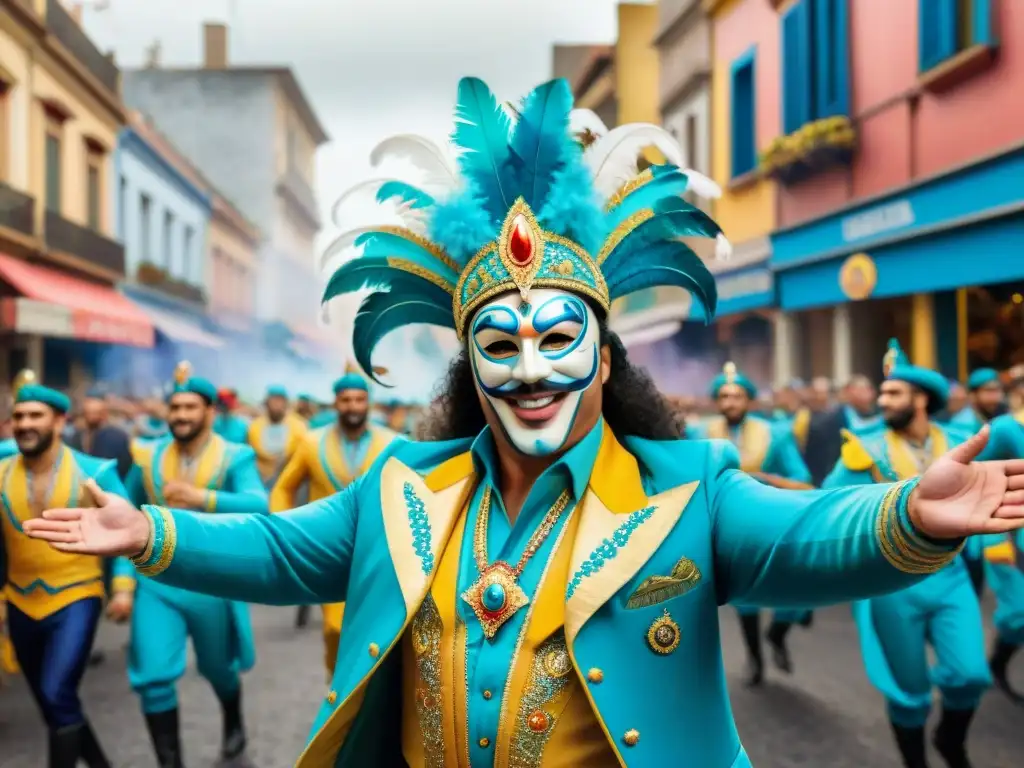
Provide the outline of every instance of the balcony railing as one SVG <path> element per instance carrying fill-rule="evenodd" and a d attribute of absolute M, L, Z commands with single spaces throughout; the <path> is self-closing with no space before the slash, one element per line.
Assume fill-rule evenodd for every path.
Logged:
<path fill-rule="evenodd" d="M 47 0 L 47 12 L 46 23 L 47 31 L 55 37 L 97 80 L 113 93 L 119 93 L 119 70 L 112 60 L 100 51 L 58 0 Z"/>
<path fill-rule="evenodd" d="M 30 236 L 34 234 L 34 218 L 35 202 L 33 198 L 18 191 L 0 182 L 0 225 Z"/>
<path fill-rule="evenodd" d="M 291 198 L 294 202 L 316 226 L 320 225 L 319 213 L 317 205 L 316 194 L 306 180 L 295 169 L 290 169 L 279 179 L 278 186 L 279 193 L 284 194 Z"/>
<path fill-rule="evenodd" d="M 76 256 L 92 264 L 122 275 L 125 269 L 125 257 L 123 245 L 107 238 L 91 229 L 79 225 L 65 219 L 58 213 L 48 210 L 45 215 L 45 240 L 49 248 Z"/>

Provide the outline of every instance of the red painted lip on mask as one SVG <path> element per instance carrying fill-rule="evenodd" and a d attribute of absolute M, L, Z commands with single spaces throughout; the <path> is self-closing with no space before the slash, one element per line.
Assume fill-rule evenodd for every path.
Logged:
<path fill-rule="evenodd" d="M 566 398 L 567 393 L 561 392 L 543 392 L 504 399 L 518 420 L 526 426 L 533 428 L 542 428 L 558 414 Z M 551 403 L 539 408 L 522 407 L 519 403 L 546 399 L 550 397 L 554 398 Z"/>

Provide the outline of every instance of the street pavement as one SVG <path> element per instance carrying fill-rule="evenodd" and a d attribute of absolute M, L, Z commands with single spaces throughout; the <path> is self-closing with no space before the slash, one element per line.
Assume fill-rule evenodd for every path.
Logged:
<path fill-rule="evenodd" d="M 856 634 L 847 607 L 835 607 L 818 613 L 811 630 L 793 630 L 791 646 L 796 671 L 789 677 L 770 669 L 767 686 L 754 692 L 743 688 L 743 654 L 736 617 L 730 609 L 721 610 L 722 636 L 735 716 L 745 745 L 756 768 L 899 768 L 880 698 L 867 683 L 858 654 Z M 288 768 L 300 753 L 310 724 L 326 690 L 318 622 L 303 630 L 293 629 L 293 609 L 257 607 L 252 610 L 258 646 L 258 664 L 245 678 L 245 710 L 251 737 L 250 757 L 257 768 Z M 151 768 L 155 765 L 135 697 L 128 688 L 124 670 L 125 628 L 106 624 L 97 643 L 107 654 L 106 664 L 89 671 L 82 694 L 90 717 L 116 768 Z M 1024 709 L 1013 708 L 998 692 L 987 695 L 970 736 L 974 768 L 1018 768 L 1024 764 Z M 45 763 L 45 738 L 35 709 L 21 681 L 16 679 L 0 690 L 0 768 L 42 768 Z M 181 682 L 180 695 L 187 765 L 191 768 L 214 765 L 219 747 L 220 711 L 209 688 L 193 671 Z M 1024 688 L 1024 656 L 1017 661 L 1015 684 Z M 685 756 L 666 758 L 666 765 L 686 766 Z M 942 765 L 936 756 L 932 766 Z"/>

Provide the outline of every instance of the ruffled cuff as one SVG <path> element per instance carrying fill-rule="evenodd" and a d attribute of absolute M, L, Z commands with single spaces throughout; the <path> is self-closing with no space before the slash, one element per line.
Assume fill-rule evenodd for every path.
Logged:
<path fill-rule="evenodd" d="M 909 500 L 912 492 L 919 482 L 919 478 L 915 478 L 892 485 L 885 494 L 878 517 L 877 534 L 882 553 L 895 568 L 906 573 L 915 574 L 929 574 L 940 570 L 954 560 L 964 546 L 965 539 L 937 540 L 927 536 L 916 528 L 909 515 Z"/>
<path fill-rule="evenodd" d="M 142 510 L 147 516 L 150 527 L 150 536 L 149 543 L 143 553 L 130 559 L 139 573 L 146 576 L 155 576 L 163 572 L 169 566 L 174 554 L 176 543 L 176 529 L 174 519 L 169 509 L 163 507 L 148 505 L 143 505 Z"/>

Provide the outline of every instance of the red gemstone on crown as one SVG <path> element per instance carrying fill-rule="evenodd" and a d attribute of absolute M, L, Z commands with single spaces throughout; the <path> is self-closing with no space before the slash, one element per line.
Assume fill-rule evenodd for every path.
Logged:
<path fill-rule="evenodd" d="M 527 267 L 533 260 L 533 244 L 530 229 L 526 217 L 520 213 L 514 220 L 509 239 L 509 254 L 512 261 L 517 267 Z"/>

